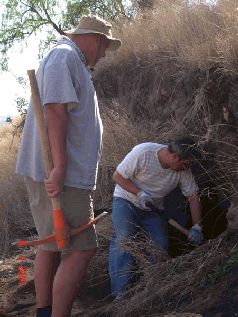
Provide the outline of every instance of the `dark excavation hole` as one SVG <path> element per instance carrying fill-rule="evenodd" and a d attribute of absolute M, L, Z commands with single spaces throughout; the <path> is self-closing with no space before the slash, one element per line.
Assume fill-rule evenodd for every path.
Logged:
<path fill-rule="evenodd" d="M 214 180 L 215 178 L 213 171 L 215 167 L 214 163 L 207 159 L 203 161 L 201 160 L 197 163 L 192 166 L 192 172 L 196 180 L 198 186 L 202 212 L 202 222 L 204 241 L 215 238 L 225 231 L 227 227 L 227 220 L 226 216 L 228 209 L 230 206 L 230 201 L 224 197 L 224 193 L 217 191 L 217 186 Z M 181 225 L 188 229 L 192 227 L 192 222 L 189 204 L 185 197 L 183 196 L 179 187 L 178 187 L 166 196 L 164 203 L 166 209 L 171 211 L 172 217 Z M 178 256 L 190 251 L 195 248 L 189 244 L 186 236 L 173 227 L 169 226 L 169 254 L 172 256 Z"/>

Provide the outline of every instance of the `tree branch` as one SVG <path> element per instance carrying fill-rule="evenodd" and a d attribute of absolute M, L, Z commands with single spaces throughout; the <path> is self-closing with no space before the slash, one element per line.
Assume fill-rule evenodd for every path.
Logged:
<path fill-rule="evenodd" d="M 62 35 L 66 35 L 65 34 L 63 31 L 64 30 L 61 30 L 57 24 L 53 22 L 48 13 L 47 9 L 43 6 L 43 10 L 45 14 L 46 15 L 49 22 L 58 33 Z"/>

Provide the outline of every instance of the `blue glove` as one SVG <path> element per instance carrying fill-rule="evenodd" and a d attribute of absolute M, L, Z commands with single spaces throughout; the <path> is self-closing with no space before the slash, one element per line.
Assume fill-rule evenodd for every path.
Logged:
<path fill-rule="evenodd" d="M 195 245 L 199 245 L 203 239 L 203 237 L 202 228 L 197 224 L 196 224 L 189 230 L 188 235 L 188 241 L 191 243 Z"/>
<path fill-rule="evenodd" d="M 222 209 L 226 209 L 230 208 L 231 204 L 231 202 L 227 199 L 223 199 L 225 200 L 220 201 L 218 205 L 218 207 L 220 207 Z"/>

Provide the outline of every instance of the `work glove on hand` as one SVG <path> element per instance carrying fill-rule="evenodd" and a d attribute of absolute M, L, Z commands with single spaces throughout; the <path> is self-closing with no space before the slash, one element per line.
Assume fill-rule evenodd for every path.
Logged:
<path fill-rule="evenodd" d="M 197 224 L 196 224 L 189 230 L 188 234 L 188 238 L 189 242 L 195 245 L 199 245 L 203 239 L 203 237 L 202 228 Z"/>
<path fill-rule="evenodd" d="M 137 193 L 137 196 L 139 200 L 140 208 L 147 211 L 151 211 L 151 208 L 146 205 L 150 205 L 150 204 L 154 205 L 154 202 L 151 196 L 145 192 L 143 191 L 141 191 Z"/>

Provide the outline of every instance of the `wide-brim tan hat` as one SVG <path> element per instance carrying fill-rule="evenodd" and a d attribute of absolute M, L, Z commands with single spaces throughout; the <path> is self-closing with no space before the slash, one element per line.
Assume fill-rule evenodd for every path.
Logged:
<path fill-rule="evenodd" d="M 111 50 L 117 50 L 121 45 L 121 40 L 112 37 L 111 26 L 112 28 L 111 24 L 104 20 L 96 16 L 86 16 L 82 17 L 78 25 L 74 28 L 70 30 L 64 31 L 65 34 L 101 34 L 105 36 L 110 42 L 109 47 L 106 49 Z"/>

